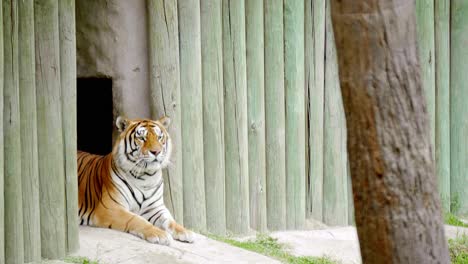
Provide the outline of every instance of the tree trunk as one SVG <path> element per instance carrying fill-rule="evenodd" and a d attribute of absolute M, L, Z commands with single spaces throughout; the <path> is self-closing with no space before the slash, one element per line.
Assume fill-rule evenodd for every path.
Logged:
<path fill-rule="evenodd" d="M 415 25 L 415 1 L 399 0 L 375 0 L 369 1 L 359 0 L 333 0 L 332 11 L 339 63 L 340 77 L 348 129 L 348 147 L 353 185 L 357 229 L 364 263 L 450 263 L 443 227 L 439 197 L 436 188 L 436 175 L 431 153 L 430 123 L 425 95 L 420 76 Z"/>
<path fill-rule="evenodd" d="M 204 157 L 205 173 L 205 189 L 207 213 L 207 225 L 208 231 L 220 235 L 224 235 L 226 231 L 225 188 L 225 164 L 224 119 L 223 67 L 222 44 L 222 1 L 216 0 L 205 0 L 200 2 L 201 6 L 201 40 L 203 97 L 203 115 Z"/>
<path fill-rule="evenodd" d="M 164 200 L 166 205 L 172 213 L 173 217 L 181 224 L 183 224 L 183 195 L 182 152 L 181 109 L 179 53 L 179 33 L 177 11 L 177 0 L 168 1 L 152 0 L 148 0 L 147 5 L 149 52 L 150 75 L 151 113 L 152 118 L 156 120 L 165 115 L 171 118 L 171 123 L 169 129 L 173 145 L 173 149 L 171 159 L 173 165 L 168 168 L 164 171 Z"/>

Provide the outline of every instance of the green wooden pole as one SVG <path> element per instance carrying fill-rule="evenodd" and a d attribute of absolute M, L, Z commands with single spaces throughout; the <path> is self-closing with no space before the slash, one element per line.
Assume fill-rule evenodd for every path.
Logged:
<path fill-rule="evenodd" d="M 184 222 L 186 226 L 199 230 L 206 230 L 206 223 L 205 189 L 204 176 L 203 141 L 203 108 L 202 101 L 203 93 L 202 94 L 201 54 L 200 7 L 199 1 L 193 0 L 178 1 L 178 8 L 180 48 L 180 78 L 181 96 L 182 130 L 183 172 L 183 192 Z"/>
<path fill-rule="evenodd" d="M 303 228 L 305 220 L 305 190 L 306 182 L 305 159 L 305 120 L 304 69 L 304 2 L 295 0 L 284 0 L 284 44 L 286 107 L 286 182 L 287 228 L 292 229 L 299 229 Z"/>
<path fill-rule="evenodd" d="M 253 229 L 262 232 L 267 230 L 266 184 L 265 135 L 265 113 L 264 90 L 264 53 L 263 0 L 246 0 L 246 43 L 247 55 L 246 60 L 247 66 L 247 70 L 248 134 L 249 179 L 250 219 L 250 224 Z"/>
<path fill-rule="evenodd" d="M 18 1 L 3 1 L 4 51 L 4 95 L 3 93 L 4 107 L 3 111 L 4 147 L 4 182 L 5 186 L 3 195 L 5 200 L 5 263 L 24 263 L 24 257 L 23 233 L 22 204 L 21 165 L 21 141 L 18 133 L 20 130 L 20 112 L 19 89 L 18 24 Z"/>
<path fill-rule="evenodd" d="M 4 106 L 3 101 L 4 100 L 0 99 L 0 194 L 4 194 L 4 144 L 3 121 L 3 112 Z M 0 1 L 0 98 L 3 98 L 4 76 L 4 58 L 3 54 L 4 50 L 3 41 L 3 1 Z M 5 263 L 5 246 L 4 217 L 5 213 L 4 202 L 4 195 L 0 195 L 0 263 Z"/>
<path fill-rule="evenodd" d="M 62 117 L 63 127 L 65 170 L 65 177 L 67 240 L 67 248 L 68 252 L 73 252 L 79 250 L 79 242 L 78 227 L 79 223 L 77 214 L 78 208 L 77 164 L 77 128 L 76 124 L 77 120 L 76 97 L 76 41 L 75 18 L 75 0 L 59 0 L 59 17 L 60 51 L 60 74 L 62 98 Z"/>
<path fill-rule="evenodd" d="M 435 152 L 439 191 L 441 195 L 441 201 L 445 211 L 450 211 L 450 0 L 435 0 L 435 67 L 436 89 L 435 137 Z"/>
<path fill-rule="evenodd" d="M 284 81 L 283 24 L 283 5 L 272 1 L 264 1 L 264 23 L 265 49 L 264 53 L 265 81 L 265 94 L 266 158 L 267 204 L 268 228 L 271 230 L 280 230 L 286 228 L 286 180 L 285 147 L 285 104 Z"/>
<path fill-rule="evenodd" d="M 309 206 L 310 216 L 315 219 L 321 221 L 323 220 L 323 160 L 324 119 L 324 87 L 325 27 L 325 1 L 311 1 L 306 1 L 306 23 L 306 38 L 305 42 L 306 62 L 306 82 L 309 92 L 309 110 L 308 114 L 309 122 L 309 183 Z"/>
<path fill-rule="evenodd" d="M 54 259 L 64 258 L 66 251 L 66 199 L 65 192 L 64 149 L 62 129 L 62 119 L 60 69 L 60 54 L 58 0 L 37 0 L 34 4 L 36 56 L 36 85 L 38 141 L 39 164 L 40 208 L 41 225 L 42 257 Z"/>
<path fill-rule="evenodd" d="M 226 176 L 226 221 L 227 229 L 239 234 L 247 233 L 250 227 L 249 206 L 248 132 L 247 123 L 247 92 L 246 67 L 245 17 L 244 0 L 223 0 L 223 57 L 224 99 L 225 107 L 224 116 Z"/>
<path fill-rule="evenodd" d="M 21 131 L 21 158 L 23 213 L 24 256 L 24 262 L 37 262 L 41 260 L 40 216 L 39 191 L 38 152 L 37 151 L 37 130 L 36 107 L 35 65 L 34 26 L 34 0 L 19 1 L 19 51 L 19 72 Z"/>
<path fill-rule="evenodd" d="M 218 0 L 206 0 L 201 2 L 201 42 L 203 97 L 203 111 L 204 155 L 205 175 L 205 182 L 207 183 L 205 187 L 207 215 L 207 227 L 210 232 L 222 235 L 226 233 L 225 180 L 224 129 L 224 109 L 223 86 L 222 35 L 222 2 Z"/>
<path fill-rule="evenodd" d="M 355 212 L 353 195 L 352 186 L 352 181 L 350 171 L 350 164 L 348 158 L 347 161 L 347 186 L 348 198 L 347 196 L 348 202 L 348 224 L 351 225 L 355 225 Z"/>
<path fill-rule="evenodd" d="M 147 11 L 149 30 L 149 48 L 150 78 L 151 110 L 152 119 L 158 119 L 162 116 L 167 116 L 171 118 L 171 123 L 169 130 L 173 144 L 172 161 L 173 165 L 168 168 L 164 174 L 164 181 L 165 185 L 164 196 L 165 203 L 175 218 L 179 223 L 183 224 L 183 201 L 182 150 L 181 111 L 181 102 L 179 74 L 180 74 L 179 61 L 179 33 L 177 13 L 177 0 L 168 1 L 152 0 L 147 0 Z"/>
<path fill-rule="evenodd" d="M 451 3 L 451 43 L 450 74 L 450 143 L 450 159 L 451 163 L 450 172 L 451 207 L 451 210 L 458 214 L 468 214 L 468 182 L 468 178 L 467 174 L 468 168 L 468 110 L 466 106 L 468 95 L 468 77 L 466 63 L 468 60 L 468 51 L 466 47 L 468 32 L 468 1 L 462 0 L 453 0 Z"/>
<path fill-rule="evenodd" d="M 342 103 L 335 44 L 331 22 L 331 18 L 329 1 L 327 1 L 326 8 L 326 47 L 325 70 L 325 113 L 324 138 L 324 182 L 323 193 L 324 191 L 323 218 L 325 223 L 331 225 L 344 225 L 348 223 L 347 164 L 346 130 L 344 109 Z"/>
<path fill-rule="evenodd" d="M 421 70 L 421 76 L 423 87 L 425 91 L 430 120 L 431 142 L 432 155 L 435 157 L 434 153 L 435 139 L 435 115 L 436 111 L 435 64 L 434 22 L 434 1 L 420 0 L 416 0 L 416 13 L 418 37 L 419 59 Z"/>

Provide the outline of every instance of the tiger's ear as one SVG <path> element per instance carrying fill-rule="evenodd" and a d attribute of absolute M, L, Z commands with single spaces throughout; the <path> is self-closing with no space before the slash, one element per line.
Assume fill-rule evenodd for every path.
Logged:
<path fill-rule="evenodd" d="M 168 128 L 171 122 L 171 119 L 169 117 L 165 116 L 164 116 L 157 121 L 159 122 L 166 128 Z"/>
<path fill-rule="evenodd" d="M 120 116 L 118 116 L 116 120 L 116 126 L 119 132 L 123 132 L 126 129 L 129 124 L 129 120 L 124 117 Z"/>

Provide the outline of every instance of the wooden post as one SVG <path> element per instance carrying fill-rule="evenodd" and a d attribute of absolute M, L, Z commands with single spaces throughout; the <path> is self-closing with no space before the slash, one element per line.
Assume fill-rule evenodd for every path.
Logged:
<path fill-rule="evenodd" d="M 305 189 L 306 183 L 305 158 L 305 107 L 304 82 L 304 2 L 296 0 L 284 0 L 284 56 L 286 103 L 286 188 L 287 222 L 287 228 L 292 229 L 299 229 L 303 228 L 305 220 L 305 197 L 306 193 Z"/>
<path fill-rule="evenodd" d="M 245 21 L 245 15 L 244 0 L 223 0 L 223 66 L 225 114 L 225 138 L 226 194 L 226 221 L 227 229 L 239 234 L 247 233 L 250 227 L 249 210 L 248 139 L 247 116 L 247 97 L 246 64 Z"/>
<path fill-rule="evenodd" d="M 218 0 L 205 0 L 201 2 L 201 49 L 202 61 L 203 105 L 204 158 L 205 172 L 205 188 L 207 216 L 207 227 L 210 232 L 221 235 L 225 234 L 226 230 L 225 189 L 224 121 L 223 75 L 222 38 L 222 2 Z"/>
<path fill-rule="evenodd" d="M 453 0 L 451 3 L 451 34 L 450 83 L 450 143 L 451 150 L 450 157 L 451 165 L 450 170 L 451 210 L 459 214 L 468 214 L 468 208 L 468 179 L 467 175 L 468 167 L 468 111 L 467 107 L 468 89 L 468 75 L 466 69 L 466 63 L 468 60 L 468 51 L 466 48 L 466 37 L 468 33 L 468 2 L 464 0 Z"/>
<path fill-rule="evenodd" d="M 5 209 L 5 263 L 24 263 L 24 257 L 23 232 L 22 196 L 21 173 L 21 142 L 19 133 L 20 131 L 20 116 L 19 83 L 18 16 L 18 1 L 3 1 L 4 49 L 4 92 L 2 100 L 4 100 L 3 114 L 5 118 L 3 121 L 4 139 L 4 181 L 5 187 L 4 189 Z"/>
<path fill-rule="evenodd" d="M 263 0 L 248 0 L 246 3 L 246 28 L 247 70 L 248 134 L 248 154 L 249 174 L 250 224 L 253 229 L 262 232 L 266 231 L 267 227 L 266 188 L 265 131 L 265 113 L 264 90 L 264 53 Z"/>
<path fill-rule="evenodd" d="M 348 215 L 348 225 L 355 225 L 355 217 L 354 202 L 352 186 L 352 180 L 350 172 L 350 164 L 348 158 L 347 161 L 347 186 L 348 198 L 347 196 L 348 202 L 348 207 L 347 211 Z"/>
<path fill-rule="evenodd" d="M 271 230 L 280 230 L 286 228 L 286 200 L 285 196 L 286 192 L 285 135 L 285 104 L 284 81 L 283 26 L 283 20 L 278 18 L 283 18 L 283 5 L 273 1 L 264 1 L 264 11 L 265 49 L 264 53 L 265 81 L 265 106 L 266 142 L 267 204 L 268 228 Z"/>
<path fill-rule="evenodd" d="M 174 218 L 183 225 L 183 179 L 182 172 L 183 168 L 182 157 L 182 149 L 184 148 L 182 142 L 181 119 L 181 108 L 179 56 L 179 33 L 177 13 L 177 0 L 166 1 L 154 0 L 147 0 L 147 13 L 149 29 L 149 52 L 150 74 L 151 114 L 153 119 L 158 119 L 164 115 L 171 118 L 171 123 L 169 130 L 173 144 L 172 161 L 173 165 L 168 168 L 164 174 L 164 199 L 166 205 L 172 213 Z"/>
<path fill-rule="evenodd" d="M 434 4 L 435 12 L 435 77 L 436 85 L 435 134 L 435 152 L 439 191 L 441 195 L 441 199 L 442 205 L 445 211 L 450 211 L 450 0 L 435 0 Z"/>
<path fill-rule="evenodd" d="M 203 118 L 201 66 L 200 6 L 199 1 L 195 0 L 178 1 L 178 8 L 180 47 L 180 76 L 181 98 L 182 128 L 183 175 L 183 192 L 184 222 L 186 226 L 199 230 L 206 230 L 206 222 L 205 190 L 204 177 L 203 140 Z"/>
<path fill-rule="evenodd" d="M 23 218 L 24 252 L 24 262 L 39 262 L 41 259 L 40 216 L 39 189 L 39 181 L 37 143 L 36 95 L 35 76 L 35 57 L 34 34 L 34 0 L 19 1 L 19 51 L 19 75 L 21 130 L 21 160 L 22 184 Z"/>
<path fill-rule="evenodd" d="M 63 129 L 64 149 L 63 153 L 65 160 L 65 182 L 66 206 L 67 248 L 68 252 L 73 252 L 79 249 L 78 227 L 79 223 L 77 214 L 78 208 L 77 164 L 77 129 L 76 124 L 77 120 L 76 97 L 76 80 L 77 76 L 76 69 L 76 47 L 75 12 L 75 0 L 59 0 L 60 59 L 60 71 L 62 106 L 62 115 Z"/>
<path fill-rule="evenodd" d="M 339 81 L 336 51 L 330 14 L 330 5 L 328 0 L 326 6 L 326 47 L 325 70 L 325 107 L 324 144 L 324 183 L 323 218 L 325 223 L 331 225 L 344 225 L 348 223 L 348 218 L 347 169 L 346 129 L 346 125 Z"/>
<path fill-rule="evenodd" d="M 0 99 L 0 193 L 3 194 L 4 192 L 4 147 L 3 118 L 3 110 L 4 108 L 3 99 Z M 0 98 L 3 98 L 4 76 L 4 59 L 3 52 L 4 54 L 3 37 L 3 1 L 0 1 Z M 5 213 L 4 202 L 4 195 L 0 195 L 0 263 L 5 263 L 5 246 L 4 217 Z"/>
<path fill-rule="evenodd" d="M 421 77 L 423 86 L 425 93 L 430 120 L 431 142 L 432 154 L 434 158 L 435 142 L 435 122 L 436 120 L 435 115 L 436 111 L 435 64 L 435 56 L 434 29 L 434 1 L 420 0 L 416 0 L 416 12 L 418 40 L 419 54 L 421 69 Z M 444 66 L 448 68 L 448 65 Z"/>
<path fill-rule="evenodd" d="M 323 143 L 324 108 L 325 62 L 325 5 L 326 1 L 318 1 L 313 0 L 305 2 L 311 4 L 311 10 L 306 7 L 306 18 L 310 15 L 310 22 L 306 22 L 306 28 L 310 26 L 310 32 L 306 30 L 306 52 L 312 52 L 309 64 L 309 70 L 305 70 L 308 77 L 309 95 L 309 148 L 310 152 L 309 156 L 310 162 L 309 199 L 311 216 L 315 219 L 321 221 L 323 220 L 323 152 L 324 148 Z M 310 36 L 310 41 L 307 37 Z M 308 61 L 306 59 L 306 66 Z"/>
<path fill-rule="evenodd" d="M 58 6 L 58 0 L 43 0 L 35 2 L 34 8 L 35 24 L 36 68 L 37 123 L 39 167 L 41 233 L 42 257 L 54 259 L 64 258 L 66 251 L 66 208 L 64 160 L 63 156 L 64 150 L 62 127 L 62 119 L 60 71 L 60 54 Z"/>
<path fill-rule="evenodd" d="M 309 151 L 309 207 L 310 216 L 315 219 L 321 221 L 323 220 L 323 161 L 324 117 L 324 94 L 325 30 L 325 1 L 305 1 L 306 5 L 305 12 L 305 33 L 306 72 L 305 74 L 309 97 L 309 109 L 308 113 L 309 123 L 309 133 L 308 137 Z"/>

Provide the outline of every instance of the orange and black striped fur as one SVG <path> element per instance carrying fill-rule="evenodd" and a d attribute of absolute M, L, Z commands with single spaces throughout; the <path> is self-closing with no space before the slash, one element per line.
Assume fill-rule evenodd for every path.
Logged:
<path fill-rule="evenodd" d="M 170 122 L 169 118 L 164 117 L 156 121 L 150 120 L 130 120 L 120 117 L 115 121 L 120 133 L 111 153 L 105 156 L 100 156 L 78 151 L 79 210 L 80 224 L 114 229 L 134 234 L 150 242 L 168 245 L 174 239 L 186 242 L 193 242 L 194 237 L 192 232 L 177 224 L 164 204 L 163 197 L 163 186 L 162 169 L 168 165 L 172 149 L 171 139 L 166 129 Z"/>

